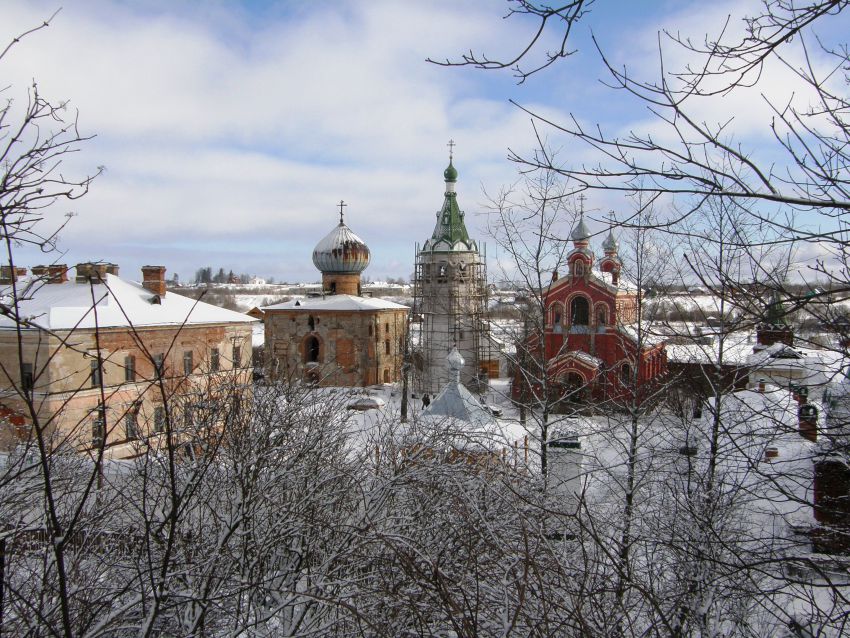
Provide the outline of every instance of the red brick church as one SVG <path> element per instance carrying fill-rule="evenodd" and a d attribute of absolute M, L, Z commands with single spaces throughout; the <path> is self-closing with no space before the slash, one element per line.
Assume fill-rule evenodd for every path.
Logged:
<path fill-rule="evenodd" d="M 544 360 L 551 397 L 570 402 L 597 402 L 631 397 L 635 387 L 647 387 L 647 382 L 667 372 L 667 362 L 663 342 L 645 344 L 639 349 L 634 326 L 638 317 L 637 288 L 621 276 L 621 261 L 618 255 L 618 243 L 610 231 L 602 246 L 605 256 L 597 263 L 589 245 L 590 233 L 582 217 L 571 234 L 574 247 L 567 257 L 567 272 L 563 277 L 554 272 L 552 282 L 542 294 L 545 311 L 543 343 L 545 350 Z M 519 399 L 522 383 L 515 383 L 514 396 Z"/>

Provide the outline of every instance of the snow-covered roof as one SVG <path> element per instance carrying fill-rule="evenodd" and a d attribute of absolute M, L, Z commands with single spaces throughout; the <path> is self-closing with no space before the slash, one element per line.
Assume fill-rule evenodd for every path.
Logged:
<path fill-rule="evenodd" d="M 605 272 L 594 266 L 591 271 L 594 277 L 600 280 L 608 286 L 621 291 L 630 292 L 637 292 L 638 288 L 632 281 L 620 274 L 618 278 L 617 284 L 613 284 L 613 274 L 610 272 Z"/>
<path fill-rule="evenodd" d="M 422 414 L 426 417 L 451 418 L 465 422 L 476 428 L 491 426 L 495 423 L 492 416 L 476 397 L 460 383 L 460 371 L 463 367 L 465 361 L 456 348 L 453 348 L 447 358 L 447 363 L 450 369 L 451 378 Z"/>
<path fill-rule="evenodd" d="M 261 308 L 265 311 L 274 311 L 278 310 L 299 311 L 366 311 L 389 310 L 409 310 L 407 306 L 376 298 L 362 297 L 351 295 L 338 294 L 321 297 L 315 297 L 303 299 L 297 299 Z"/>
<path fill-rule="evenodd" d="M 252 323 L 258 320 L 246 315 L 199 301 L 171 292 L 160 297 L 136 282 L 127 281 L 107 273 L 105 282 L 97 284 L 69 282 L 48 284 L 35 280 L 17 282 L 17 288 L 19 297 L 18 306 L 21 317 L 36 326 L 50 330 L 65 330 L 85 328 L 137 327 L 209 324 Z M 11 306 L 11 288 L 5 287 L 0 290 L 0 301 Z M 0 320 L 0 327 L 14 327 L 12 318 L 3 316 Z"/>
<path fill-rule="evenodd" d="M 673 343 L 668 336 L 665 348 L 669 362 L 703 364 L 714 363 L 718 361 L 720 353 L 720 340 L 713 335 L 704 335 L 692 334 L 693 342 L 689 343 Z M 752 353 L 755 341 L 752 333 L 744 332 L 734 332 L 726 335 L 723 341 L 723 364 L 733 366 L 748 366 L 748 358 Z"/>
<path fill-rule="evenodd" d="M 597 368 L 604 364 L 603 360 L 583 351 L 577 350 L 570 350 L 562 353 L 550 360 L 548 366 L 553 368 L 568 360 L 577 360 L 582 362 L 589 367 Z"/>

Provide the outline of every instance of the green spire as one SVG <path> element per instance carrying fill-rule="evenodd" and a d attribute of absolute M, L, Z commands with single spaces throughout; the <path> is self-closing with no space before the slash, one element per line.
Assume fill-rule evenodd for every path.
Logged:
<path fill-rule="evenodd" d="M 441 210 L 438 214 L 437 222 L 432 237 L 434 243 L 438 242 L 442 240 L 448 242 L 450 246 L 454 246 L 457 242 L 470 243 L 469 237 L 464 220 L 464 214 L 459 208 L 457 201 L 456 193 L 452 192 L 446 192 L 443 205 Z"/>

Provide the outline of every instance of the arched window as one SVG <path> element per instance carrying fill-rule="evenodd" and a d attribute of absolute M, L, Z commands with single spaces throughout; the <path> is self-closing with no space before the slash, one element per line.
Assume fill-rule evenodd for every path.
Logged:
<path fill-rule="evenodd" d="M 308 327 L 310 331 L 314 331 L 315 329 L 315 322 L 313 316 L 308 316 Z"/>
<path fill-rule="evenodd" d="M 624 363 L 621 367 L 620 372 L 620 380 L 623 385 L 629 385 L 631 382 L 631 378 L 632 374 L 631 369 L 628 363 Z"/>
<path fill-rule="evenodd" d="M 583 276 L 585 271 L 584 268 L 584 263 L 581 261 L 576 261 L 574 264 L 574 272 L 575 276 L 579 277 Z"/>
<path fill-rule="evenodd" d="M 576 296 L 571 302 L 570 308 L 571 324 L 574 325 L 581 325 L 585 326 L 589 324 L 589 305 L 587 299 L 581 296 Z"/>
<path fill-rule="evenodd" d="M 389 369 L 384 369 L 383 374 L 383 382 L 386 383 L 390 383 L 390 373 Z"/>
<path fill-rule="evenodd" d="M 603 306 L 597 307 L 597 326 L 603 327 L 607 325 L 607 309 Z"/>
<path fill-rule="evenodd" d="M 391 347 L 390 340 L 388 339 L 386 340 L 385 341 L 385 354 L 389 355 L 391 352 Z"/>
<path fill-rule="evenodd" d="M 368 330 L 368 336 L 371 337 L 373 336 L 373 326 L 370 324 L 369 323 Z"/>
<path fill-rule="evenodd" d="M 562 316 L 560 306 L 554 306 L 553 311 L 553 317 L 552 321 L 553 325 L 560 325 L 562 321 Z"/>
<path fill-rule="evenodd" d="M 314 363 L 319 361 L 320 353 L 320 343 L 317 337 L 311 336 L 305 341 L 305 360 L 309 363 Z"/>

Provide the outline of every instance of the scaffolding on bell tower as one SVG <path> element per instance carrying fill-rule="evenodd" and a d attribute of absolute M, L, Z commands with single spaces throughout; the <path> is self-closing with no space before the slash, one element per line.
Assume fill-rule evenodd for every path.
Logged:
<path fill-rule="evenodd" d="M 414 280 L 414 300 L 412 314 L 412 332 L 418 332 L 418 342 L 412 349 L 414 387 L 421 392 L 436 393 L 449 379 L 446 358 L 455 346 L 465 362 L 461 372 L 461 382 L 471 391 L 484 391 L 489 376 L 498 375 L 498 362 L 492 362 L 487 314 L 488 296 L 486 252 L 482 255 L 476 242 L 469 237 L 464 220 L 464 214 L 458 207 L 455 186 L 458 174 L 451 153 L 449 164 L 444 173 L 446 188 L 443 206 L 437 214 L 437 221 L 432 237 L 422 245 L 416 244 Z M 454 142 L 448 145 L 453 151 Z"/>

